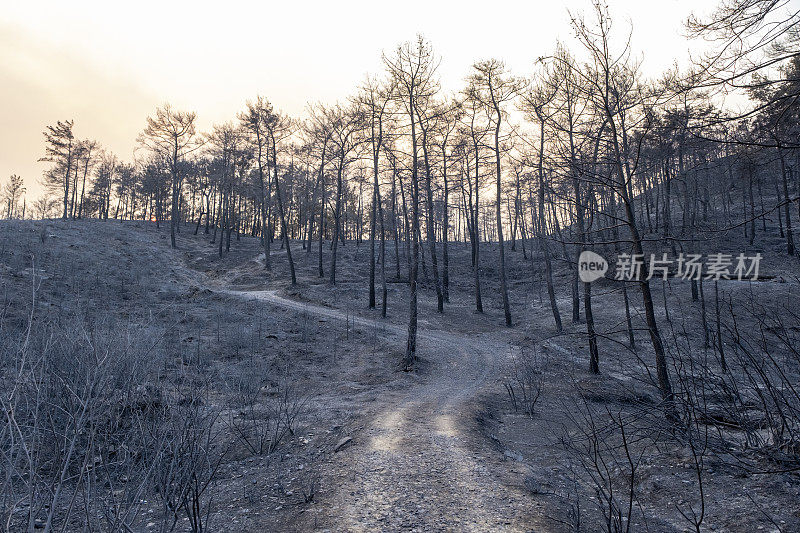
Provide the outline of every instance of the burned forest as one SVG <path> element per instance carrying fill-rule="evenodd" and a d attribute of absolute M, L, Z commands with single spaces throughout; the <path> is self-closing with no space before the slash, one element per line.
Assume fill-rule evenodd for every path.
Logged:
<path fill-rule="evenodd" d="M 83 97 L 59 92 L 57 105 L 30 114 L 31 150 L 22 154 L 42 175 L 29 175 L 0 155 L 0 532 L 218 532 L 340 531 L 609 532 L 800 532 L 800 151 L 800 4 L 792 0 L 721 0 L 687 11 L 674 31 L 689 53 L 643 37 L 625 2 L 581 1 L 552 13 L 558 37 L 542 48 L 522 33 L 511 41 L 529 57 L 524 70 L 501 57 L 476 57 L 454 77 L 447 57 L 461 53 L 397 15 L 406 39 L 377 45 L 367 31 L 359 43 L 374 59 L 338 98 L 323 78 L 299 87 L 283 77 L 280 45 L 258 51 L 266 60 L 237 74 L 269 71 L 270 85 L 240 97 L 234 112 L 203 114 L 221 89 L 210 63 L 239 53 L 231 44 L 264 17 L 241 11 L 231 34 L 192 15 L 184 22 L 221 47 L 217 53 L 155 32 L 142 57 L 158 45 L 176 61 L 207 52 L 208 80 L 135 119 L 138 104 L 88 91 Z M 314 40 L 312 27 L 290 16 L 262 20 L 265 35 L 287 24 L 298 40 Z M 21 43 L 5 63 L 33 77 L 46 75 Z M 27 123 L 15 123 L 12 98 L 4 126 L 26 140 Z M 677 58 L 656 68 L 645 60 L 655 49 Z M 112 12 L 101 11 L 78 29 L 102 25 Z M 346 5 L 328 23 L 343 23 L 357 8 Z M 495 14 L 483 5 L 478 26 L 492 25 Z M 285 94 L 319 94 L 296 107 Z M 430 20 L 464 21 L 431 8 Z M 345 45 L 318 35 L 317 49 Z M 47 92 L 31 89 L 25 97 L 37 105 Z M 654 20 L 672 7 L 650 5 Z M 65 60 L 63 71 L 90 76 Z M 134 26 L 122 16 L 110 28 Z M 520 5 L 516 17 L 537 18 Z M 418 5 L 414 24 L 429 15 Z"/>

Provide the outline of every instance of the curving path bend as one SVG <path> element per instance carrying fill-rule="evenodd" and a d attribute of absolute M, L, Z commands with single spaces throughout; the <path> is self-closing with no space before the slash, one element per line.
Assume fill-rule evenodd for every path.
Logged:
<path fill-rule="evenodd" d="M 429 362 L 423 379 L 399 395 L 386 395 L 386 402 L 349 447 L 341 452 L 342 460 L 335 462 L 341 482 L 335 494 L 325 501 L 325 525 L 335 531 L 529 531 L 524 514 L 530 502 L 519 488 L 509 485 L 508 465 L 500 460 L 500 453 L 475 431 L 475 399 L 484 387 L 498 376 L 500 365 L 509 352 L 510 344 L 497 333 L 470 335 L 422 329 L 418 330 L 418 349 Z M 352 324 L 367 328 L 376 326 L 374 320 L 347 314 L 339 310 L 291 300 L 268 291 L 225 291 L 230 294 L 257 299 L 275 306 L 337 320 L 349 320 Z M 405 342 L 407 329 L 401 326 L 380 322 L 387 334 Z"/>

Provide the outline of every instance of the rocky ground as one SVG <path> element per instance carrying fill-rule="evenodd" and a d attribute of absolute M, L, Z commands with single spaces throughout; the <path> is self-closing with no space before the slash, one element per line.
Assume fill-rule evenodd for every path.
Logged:
<path fill-rule="evenodd" d="M 508 255 L 515 328 L 504 328 L 491 244 L 483 246 L 485 314 L 473 313 L 468 249 L 463 245 L 452 246 L 452 298 L 444 315 L 437 315 L 432 284 L 423 282 L 420 306 L 419 363 L 413 373 L 397 368 L 405 346 L 408 287 L 390 277 L 388 319 L 366 308 L 366 244 L 343 246 L 336 288 L 316 276 L 316 247 L 310 255 L 293 242 L 300 283 L 290 287 L 284 250 L 273 244 L 273 273 L 264 273 L 262 251 L 257 240 L 243 236 L 222 259 L 205 236 L 182 230 L 177 251 L 170 251 L 165 231 L 144 223 L 50 222 L 5 223 L 1 246 L 6 308 L 24 316 L 25 271 L 33 255 L 46 276 L 41 295 L 53 313 L 61 313 L 83 301 L 137 324 L 154 315 L 168 325 L 165 346 L 173 370 L 192 372 L 197 359 L 214 381 L 211 399 L 226 415 L 236 410 L 224 399 L 225 386 L 237 377 L 260 371 L 278 380 L 289 372 L 303 407 L 296 430 L 271 455 L 252 454 L 240 444 L 231 446 L 214 484 L 210 531 L 534 531 L 604 530 L 602 497 L 579 451 L 593 439 L 578 431 L 592 421 L 606 429 L 599 444 L 620 440 L 609 421 L 624 419 L 633 438 L 635 510 L 630 530 L 679 531 L 694 529 L 684 515 L 703 509 L 702 531 L 800 530 L 800 480 L 792 469 L 764 474 L 736 467 L 725 457 L 708 453 L 698 473 L 693 456 L 664 428 L 655 387 L 643 368 L 651 364 L 645 331 L 637 332 L 638 352 L 626 349 L 620 292 L 613 284 L 597 285 L 595 307 L 601 338 L 601 375 L 589 375 L 583 324 L 567 324 L 566 332 L 557 336 L 539 282 L 540 272 L 517 251 Z M 676 283 L 663 290 L 669 306 L 659 305 L 660 321 L 670 308 L 678 326 L 664 335 L 672 342 L 696 336 L 698 306 L 689 299 L 687 286 Z M 603 458 L 610 488 L 623 493 L 629 488 L 627 463 L 615 447 Z M 538 392 L 529 412 L 510 401 L 509 384 L 520 395 L 519 375 Z M 141 531 L 158 530 L 161 509 L 156 496 L 144 502 Z M 765 299 L 779 300 L 798 287 L 775 280 L 764 289 Z M 567 288 L 568 270 L 559 262 L 558 285 Z M 790 278 L 782 262 L 771 265 L 782 282 Z M 631 293 L 636 328 L 641 326 L 636 295 Z M 566 290 L 558 296 L 565 316 L 570 301 Z M 732 293 L 740 289 L 729 282 L 723 289 Z"/>

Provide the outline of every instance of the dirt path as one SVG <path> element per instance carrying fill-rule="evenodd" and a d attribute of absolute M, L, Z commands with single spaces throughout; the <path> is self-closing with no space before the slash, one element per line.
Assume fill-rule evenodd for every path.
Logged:
<path fill-rule="evenodd" d="M 353 436 L 353 443 L 335 456 L 332 466 L 336 478 L 341 480 L 334 495 L 321 503 L 325 510 L 318 518 L 317 528 L 338 531 L 525 531 L 523 511 L 527 505 L 521 490 L 508 485 L 509 469 L 518 466 L 510 462 L 501 462 L 502 454 L 475 430 L 475 399 L 482 388 L 498 375 L 500 363 L 509 353 L 508 341 L 497 334 L 463 335 L 441 331 L 419 330 L 418 350 L 426 360 L 424 377 L 400 395 L 387 395 L 385 403 L 363 431 Z M 333 319 L 345 320 L 362 327 L 375 327 L 376 321 L 365 318 L 349 316 L 339 310 L 286 299 L 271 291 L 229 291 L 240 296 L 254 298 L 281 307 Z M 381 323 L 387 334 L 405 343 L 406 327 Z"/>

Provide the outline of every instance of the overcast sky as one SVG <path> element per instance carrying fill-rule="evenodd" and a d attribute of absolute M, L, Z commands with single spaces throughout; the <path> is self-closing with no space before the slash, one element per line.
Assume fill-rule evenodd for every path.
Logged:
<path fill-rule="evenodd" d="M 474 60 L 496 57 L 505 61 L 515 75 L 529 75 L 535 59 L 552 51 L 556 40 L 572 41 L 568 12 L 589 11 L 589 0 L 506 2 L 373 1 L 267 2 L 188 2 L 140 0 L 136 2 L 27 0 L 4 3 L 0 19 L 0 184 L 12 173 L 23 175 L 30 194 L 37 195 L 45 164 L 35 161 L 43 155 L 43 129 L 57 120 L 74 119 L 76 136 L 95 139 L 123 159 L 131 160 L 137 134 L 144 128 L 145 117 L 161 104 L 169 101 L 176 108 L 197 111 L 200 129 L 232 119 L 246 101 L 261 93 L 284 112 L 300 117 L 308 101 L 331 103 L 350 95 L 368 73 L 381 73 L 380 55 L 422 32 L 441 58 L 439 73 L 445 90 L 459 90 Z M 633 49 L 643 57 L 643 71 L 654 77 L 677 61 L 684 65 L 690 48 L 697 46 L 685 40 L 683 22 L 694 9 L 708 10 L 716 3 L 693 0 L 608 0 L 616 31 L 625 36 L 633 24 Z"/>

